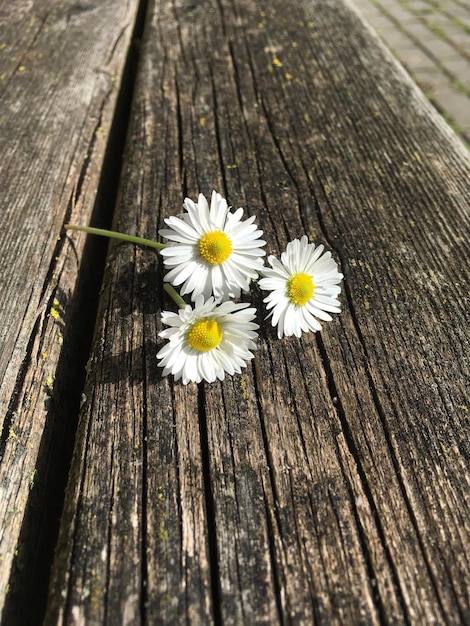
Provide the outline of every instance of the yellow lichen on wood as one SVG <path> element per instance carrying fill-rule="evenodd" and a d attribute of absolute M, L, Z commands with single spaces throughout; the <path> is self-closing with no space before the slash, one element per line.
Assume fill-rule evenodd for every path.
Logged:
<path fill-rule="evenodd" d="M 49 316 L 56 320 L 60 319 L 60 312 L 59 307 L 60 309 L 60 304 L 58 300 L 54 298 L 51 308 L 49 312 Z"/>

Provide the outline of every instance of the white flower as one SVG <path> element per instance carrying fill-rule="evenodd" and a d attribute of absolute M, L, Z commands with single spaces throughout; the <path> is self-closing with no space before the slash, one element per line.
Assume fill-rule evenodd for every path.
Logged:
<path fill-rule="evenodd" d="M 161 251 L 164 261 L 165 267 L 171 269 L 163 279 L 175 286 L 182 285 L 180 290 L 181 296 L 191 293 L 193 302 L 200 293 L 206 299 L 212 295 L 218 300 L 225 300 L 239 297 L 241 290 L 248 291 L 250 280 L 258 278 L 258 273 L 262 269 L 265 252 L 262 248 L 266 242 L 258 238 L 263 234 L 254 223 L 255 216 L 241 222 L 244 209 L 240 208 L 232 214 L 225 199 L 213 190 L 210 209 L 205 196 L 200 193 L 197 204 L 187 197 L 184 203 L 185 212 L 181 218 L 171 216 L 164 221 L 170 229 L 161 229 L 160 234 L 171 242 Z"/>
<path fill-rule="evenodd" d="M 309 244 L 307 236 L 303 236 L 300 240 L 296 239 L 288 244 L 286 250 L 281 256 L 281 261 L 271 255 L 268 260 L 272 268 L 263 268 L 263 277 L 259 282 L 260 289 L 272 291 L 264 300 L 268 310 L 272 309 L 272 326 L 278 325 L 278 337 L 295 335 L 299 338 L 303 332 L 322 330 L 318 319 L 328 321 L 332 319 L 328 312 L 335 313 L 340 312 L 340 304 L 337 299 L 341 289 L 339 285 L 343 277 L 329 251 L 323 254 L 324 246 Z"/>
<path fill-rule="evenodd" d="M 226 372 L 232 375 L 241 372 L 241 368 L 246 366 L 246 362 L 255 356 L 248 350 L 255 349 L 256 330 L 260 327 L 252 321 L 256 314 L 256 309 L 250 308 L 248 303 L 236 303 L 229 301 L 219 304 L 211 296 L 206 302 L 201 294 L 196 298 L 194 310 L 190 304 L 176 312 L 162 311 L 162 322 L 170 327 L 165 329 L 158 335 L 169 340 L 157 354 L 157 358 L 161 359 L 158 365 L 163 368 L 162 376 L 173 374 L 176 380 L 182 379 L 183 385 L 191 381 L 198 383 L 202 381 L 213 382 L 217 379 L 223 380 Z"/>

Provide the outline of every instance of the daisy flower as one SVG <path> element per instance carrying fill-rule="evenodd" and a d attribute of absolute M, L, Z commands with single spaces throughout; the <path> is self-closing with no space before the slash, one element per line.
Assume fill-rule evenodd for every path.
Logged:
<path fill-rule="evenodd" d="M 288 244 L 279 261 L 275 256 L 267 258 L 272 268 L 263 268 L 263 277 L 259 282 L 260 289 L 272 291 L 264 300 L 268 310 L 272 309 L 271 313 L 273 326 L 278 326 L 277 332 L 279 337 L 294 335 L 300 337 L 303 332 L 322 330 L 318 320 L 331 321 L 330 313 L 340 313 L 340 304 L 337 299 L 341 289 L 339 285 L 343 277 L 329 252 L 323 252 L 325 246 L 310 244 L 304 235 L 300 240 L 296 239 Z"/>
<path fill-rule="evenodd" d="M 182 296 L 191 293 L 193 302 L 201 293 L 206 300 L 211 294 L 218 300 L 240 297 L 241 290 L 248 291 L 250 281 L 257 278 L 263 264 L 265 252 L 262 248 L 266 242 L 258 238 L 263 234 L 254 223 L 255 217 L 242 221 L 243 209 L 239 208 L 234 213 L 230 212 L 227 201 L 213 190 L 210 208 L 204 195 L 200 193 L 197 204 L 187 197 L 184 203 L 185 213 L 180 217 L 170 217 L 164 220 L 169 229 L 161 229 L 160 234 L 170 241 L 161 252 L 165 266 L 169 271 L 163 279 L 175 286 L 181 286 L 180 292 Z"/>
<path fill-rule="evenodd" d="M 196 299 L 194 308 L 189 304 L 175 313 L 168 311 L 162 311 L 162 321 L 167 327 L 158 335 L 169 340 L 157 354 L 157 358 L 161 359 L 158 365 L 163 368 L 162 376 L 172 374 L 176 380 L 182 379 L 183 384 L 202 381 L 213 382 L 217 379 L 223 380 L 226 373 L 231 374 L 238 373 L 254 355 L 249 351 L 256 348 L 255 342 L 259 326 L 252 321 L 256 314 L 256 309 L 250 308 L 248 303 L 235 303 L 231 301 L 217 303 L 212 296 L 206 302 L 200 294 Z"/>

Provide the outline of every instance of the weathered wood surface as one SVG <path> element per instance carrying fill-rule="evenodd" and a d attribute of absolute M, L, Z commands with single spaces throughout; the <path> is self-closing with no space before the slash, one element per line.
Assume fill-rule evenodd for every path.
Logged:
<path fill-rule="evenodd" d="M 154 239 L 166 215 L 180 213 L 184 196 L 217 189 L 233 204 L 257 215 L 271 253 L 278 254 L 289 240 L 304 234 L 330 245 L 344 272 L 343 312 L 319 334 L 279 341 L 268 325 L 263 323 L 257 356 L 244 374 L 213 385 L 182 386 L 160 376 L 155 357 L 160 345 L 160 309 L 174 306 L 161 295 L 161 267 L 155 253 L 116 243 L 111 245 L 51 589 L 47 623 L 134 624 L 179 623 L 270 624 L 457 624 L 470 622 L 468 385 L 469 377 L 469 159 L 462 146 L 345 1 L 329 0 L 252 2 L 248 0 L 154 1 L 147 20 L 115 228 Z M 251 297 L 263 316 L 260 293 L 254 288 Z"/>
<path fill-rule="evenodd" d="M 457 624 L 470 622 L 468 417 L 470 163 L 463 147 L 345 2 L 331 0 L 251 2 L 247 0 L 156 1 L 149 6 L 115 225 L 120 230 L 154 238 L 167 215 L 180 213 L 183 197 L 218 189 L 233 204 L 257 215 L 271 253 L 278 254 L 290 239 L 305 234 L 330 246 L 346 277 L 342 297 L 344 312 L 318 334 L 279 341 L 270 327 L 263 323 L 257 355 L 244 374 L 213 385 L 183 386 L 162 378 L 156 364 L 161 309 L 174 306 L 161 293 L 161 266 L 154 252 L 111 244 L 52 580 L 45 623 L 136 624 L 175 623 L 358 623 Z M 137 11 L 137 3 L 49 4 L 44 1 L 2 6 L 2 159 L 0 163 L 1 345 L 0 585 L 4 624 L 38 623 L 45 600 L 51 537 L 81 390 L 79 368 L 91 319 L 86 318 L 98 242 L 77 233 L 57 241 L 64 220 L 87 223 L 102 214 L 118 178 L 117 162 L 100 173 L 110 136 L 122 135 L 115 103 Z M 263 320 L 262 296 L 255 287 L 251 296 Z"/>
<path fill-rule="evenodd" d="M 76 426 L 82 371 L 77 365 L 93 319 L 88 308 L 93 295 L 92 263 L 96 262 L 96 243 L 75 239 L 74 244 L 59 236 L 64 222 L 76 216 L 87 221 L 105 210 L 110 188 L 105 163 L 106 146 L 116 147 L 117 142 L 108 143 L 112 123 L 120 123 L 116 96 L 128 70 L 129 49 L 138 13 L 138 1 L 86 3 L 46 0 L 9 2 L 0 1 L 0 133 L 1 139 L 0 180 L 0 535 L 0 611 L 6 624 L 27 623 L 13 618 L 7 605 L 13 601 L 36 616 L 44 609 L 52 539 L 57 530 L 66 477 L 66 466 Z"/>

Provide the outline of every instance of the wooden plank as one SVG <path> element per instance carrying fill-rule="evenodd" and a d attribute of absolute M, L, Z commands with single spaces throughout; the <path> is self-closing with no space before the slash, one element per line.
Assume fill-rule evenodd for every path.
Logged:
<path fill-rule="evenodd" d="M 162 344 L 160 310 L 173 307 L 161 291 L 162 269 L 155 253 L 121 243 L 111 247 L 92 357 L 50 594 L 47 623 L 215 623 L 424 624 L 461 623 L 469 620 L 468 388 L 469 158 L 462 145 L 347 3 L 336 0 L 251 2 L 247 0 L 201 1 L 155 2 L 147 23 L 115 229 L 155 239 L 165 217 L 180 212 L 184 196 L 218 189 L 232 203 L 256 215 L 272 253 L 279 254 L 289 240 L 304 234 L 331 247 L 344 272 L 343 312 L 319 334 L 278 340 L 262 312 L 262 295 L 255 286 L 249 298 L 258 307 L 261 326 L 258 354 L 244 373 L 220 383 L 183 386 L 159 375 L 155 355 Z"/>
<path fill-rule="evenodd" d="M 96 284 L 75 294 L 78 285 L 90 282 L 104 248 L 76 237 L 73 244 L 59 236 L 64 222 L 71 219 L 89 222 L 94 211 L 95 219 L 103 221 L 112 187 L 107 179 L 112 159 L 105 160 L 106 149 L 117 149 L 118 142 L 108 143 L 112 122 L 120 123 L 116 102 L 124 77 L 139 6 L 139 1 L 87 3 L 43 0 L 11 3 L 1 0 L 0 52 L 2 63 L 0 82 L 0 121 L 1 127 L 0 196 L 0 425 L 0 611 L 6 623 L 25 623 L 26 612 L 37 619 L 44 607 L 48 576 L 75 429 L 85 352 L 94 318 L 90 305 Z M 10 613 L 12 602 L 20 613 Z"/>

